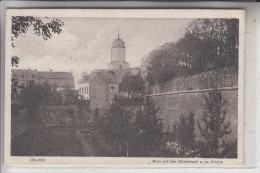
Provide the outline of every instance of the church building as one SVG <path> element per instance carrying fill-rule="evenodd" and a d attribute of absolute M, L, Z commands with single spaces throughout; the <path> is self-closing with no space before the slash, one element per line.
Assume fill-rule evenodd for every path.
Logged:
<path fill-rule="evenodd" d="M 131 68 L 128 62 L 126 62 L 126 47 L 124 41 L 119 37 L 119 33 L 118 32 L 117 38 L 112 42 L 111 53 L 111 61 L 108 65 L 108 69 L 98 69 L 92 72 L 89 76 L 89 91 L 90 109 L 93 110 L 96 108 L 101 109 L 109 109 L 112 103 L 113 103 L 114 97 L 119 91 L 119 85 L 122 80 L 123 76 L 127 73 L 136 74 L 140 73 L 141 71 L 139 67 Z"/>

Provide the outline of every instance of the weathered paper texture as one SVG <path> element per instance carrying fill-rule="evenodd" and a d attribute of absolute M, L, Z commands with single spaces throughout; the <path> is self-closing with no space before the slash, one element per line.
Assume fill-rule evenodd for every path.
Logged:
<path fill-rule="evenodd" d="M 243 165 L 244 77 L 244 57 L 245 15 L 244 10 L 188 10 L 160 9 L 153 10 L 99 9 L 6 9 L 6 38 L 5 42 L 6 52 L 5 60 L 4 147 L 4 164 L 8 166 L 59 167 L 195 167 L 239 167 Z M 94 143 L 95 130 L 89 128 L 93 126 L 93 115 L 97 107 L 105 115 L 113 103 L 114 94 L 120 93 L 120 84 L 126 71 L 134 75 L 139 72 L 143 73 L 141 66 L 142 60 L 148 57 L 150 52 L 176 43 L 185 36 L 186 29 L 197 19 L 223 19 L 238 20 L 238 43 L 237 47 L 238 55 L 231 54 L 237 61 L 237 67 L 223 67 L 212 70 L 212 61 L 208 62 L 207 71 L 168 80 L 168 84 L 150 85 L 141 98 L 154 98 L 156 106 L 160 107 L 157 114 L 161 118 L 164 127 L 163 134 L 178 120 L 179 114 L 188 115 L 192 110 L 195 114 L 195 125 L 197 141 L 204 140 L 196 122 L 202 118 L 205 107 L 204 98 L 215 86 L 222 93 L 223 98 L 228 101 L 225 106 L 227 120 L 231 121 L 228 130 L 232 131 L 222 140 L 231 139 L 237 140 L 237 144 L 232 148 L 237 148 L 235 157 L 217 155 L 215 159 L 210 153 L 208 158 L 201 158 L 201 153 L 192 155 L 186 153 L 198 151 L 198 146 L 192 149 L 183 149 L 178 140 L 169 140 L 159 143 L 174 153 L 167 155 L 159 152 L 152 154 L 144 150 L 152 150 L 150 144 L 147 140 L 151 140 L 151 146 L 156 136 L 150 135 L 148 139 L 143 138 L 145 144 L 131 144 L 136 138 L 130 138 L 128 126 L 116 136 L 115 143 L 110 145 L 118 150 L 114 152 L 109 150 L 110 154 L 97 148 L 100 143 Z M 53 105 L 39 109 L 34 112 L 38 117 L 47 112 L 50 117 L 45 116 L 43 122 L 35 127 L 36 122 L 29 120 L 29 109 L 38 104 L 24 96 L 19 101 L 11 99 L 13 73 L 19 84 L 23 86 L 18 95 L 26 91 L 30 93 L 29 87 L 31 82 L 35 85 L 45 81 L 52 81 L 56 86 L 57 92 L 64 92 L 68 86 L 70 90 L 76 91 L 80 98 L 90 101 L 90 119 L 79 118 L 79 106 L 74 102 L 65 103 L 64 99 L 60 106 Z M 46 26 L 53 29 L 53 25 L 43 25 L 53 20 L 57 19 L 65 25 L 58 26 L 63 30 L 58 34 L 50 31 L 50 37 L 45 40 L 42 34 Z M 98 72 L 107 89 L 99 90 L 101 84 L 94 82 Z M 220 42 L 215 51 L 215 56 L 224 56 L 231 52 L 226 52 L 220 55 L 219 50 L 225 50 Z M 18 16 L 31 17 L 25 25 L 18 25 L 21 19 L 13 18 Z M 211 25 L 212 35 L 214 35 L 214 29 L 218 28 L 225 33 L 225 26 L 217 25 Z M 19 57 L 18 67 L 12 66 L 11 61 L 14 56 Z M 38 33 L 32 29 L 37 22 L 41 22 Z M 139 153 L 129 146 L 143 146 Z M 16 113 L 14 105 L 24 105 Z M 108 136 L 117 131 L 119 126 L 107 134 Z M 124 135 L 119 143 L 116 142 L 119 135 Z M 225 43 L 235 38 L 223 38 Z M 55 99 L 48 99 L 46 104 L 50 104 Z M 111 146 L 103 140 L 102 146 Z M 209 54 L 215 50 L 209 50 L 204 53 Z M 189 65 L 180 61 L 178 65 Z M 141 130 L 134 136 L 142 135 Z M 32 104 L 27 109 L 25 103 Z M 191 55 L 195 58 L 203 55 Z M 149 154 L 138 156 L 142 152 Z M 216 40 L 208 40 L 209 44 Z M 103 94 L 107 94 L 101 102 Z M 65 116 L 58 120 L 57 116 Z M 64 108 L 67 112 L 60 113 Z M 106 125 L 99 125 L 100 129 Z M 14 28 L 17 26 L 27 28 Z M 203 41 L 203 35 L 199 38 Z M 162 60 L 158 65 L 163 64 Z M 198 45 L 194 45 L 196 50 Z M 31 75 L 29 79 L 24 79 Z M 97 93 L 93 94 L 94 89 Z"/>

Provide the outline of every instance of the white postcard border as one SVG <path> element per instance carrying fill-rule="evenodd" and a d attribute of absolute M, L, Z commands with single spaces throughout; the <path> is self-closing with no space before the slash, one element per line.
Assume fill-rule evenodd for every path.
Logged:
<path fill-rule="evenodd" d="M 140 9 L 136 10 L 130 9 L 68 9 L 8 9 L 6 12 L 6 33 L 5 48 L 6 52 L 5 57 L 5 89 L 4 96 L 5 100 L 4 129 L 4 165 L 9 166 L 50 167 L 130 167 L 239 167 L 243 166 L 244 120 L 244 69 L 245 55 L 244 51 L 245 45 L 245 10 L 193 10 L 189 9 L 185 10 L 161 9 Z M 15 15 L 41 17 L 75 17 L 110 18 L 239 18 L 239 69 L 238 92 L 238 159 L 221 159 L 187 158 L 156 158 L 110 157 L 36 157 L 14 156 L 10 156 L 11 136 L 11 57 L 11 44 L 11 17 Z M 31 162 L 31 158 L 44 159 L 42 162 Z M 199 163 L 183 163 L 187 161 L 196 161 Z"/>

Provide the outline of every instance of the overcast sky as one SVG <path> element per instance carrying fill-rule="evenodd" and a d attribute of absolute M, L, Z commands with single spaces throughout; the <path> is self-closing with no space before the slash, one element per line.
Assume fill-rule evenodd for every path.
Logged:
<path fill-rule="evenodd" d="M 63 31 L 60 35 L 54 34 L 50 40 L 45 41 L 40 37 L 34 35 L 31 28 L 23 37 L 16 38 L 14 42 L 16 46 L 13 50 L 12 54 L 18 56 L 20 59 L 19 68 L 28 69 L 26 68 L 37 69 L 40 71 L 47 71 L 51 69 L 54 71 L 73 71 L 75 77 L 85 71 L 89 73 L 93 70 L 106 68 L 110 60 L 112 42 L 117 38 L 118 26 L 120 30 L 120 38 L 125 42 L 126 48 L 126 61 L 130 63 L 130 67 L 140 66 L 141 60 L 150 52 L 167 42 L 176 42 L 181 36 L 181 34 L 191 21 L 190 19 L 126 19 L 82 18 L 58 18 L 64 22 Z"/>

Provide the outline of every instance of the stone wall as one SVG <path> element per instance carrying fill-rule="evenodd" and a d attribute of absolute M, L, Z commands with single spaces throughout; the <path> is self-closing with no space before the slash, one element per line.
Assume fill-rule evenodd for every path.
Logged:
<path fill-rule="evenodd" d="M 198 130 L 197 124 L 197 120 L 200 120 L 202 118 L 205 107 L 205 102 L 204 100 L 205 96 L 208 96 L 208 92 L 212 87 L 217 88 L 221 91 L 223 98 L 227 102 L 224 108 L 227 112 L 226 116 L 226 120 L 231 122 L 230 129 L 232 130 L 231 137 L 235 137 L 237 136 L 238 94 L 237 83 L 238 85 L 238 77 L 237 68 L 232 67 L 230 68 L 225 68 L 207 72 L 196 75 L 183 78 L 175 79 L 171 81 L 160 84 L 155 85 L 148 88 L 147 95 L 153 98 L 157 107 L 159 107 L 158 115 L 162 120 L 164 124 L 165 129 L 172 129 L 172 125 L 178 121 L 179 114 L 189 115 L 191 111 L 195 113 L 195 128 L 197 137 L 200 138 L 200 134 Z"/>

